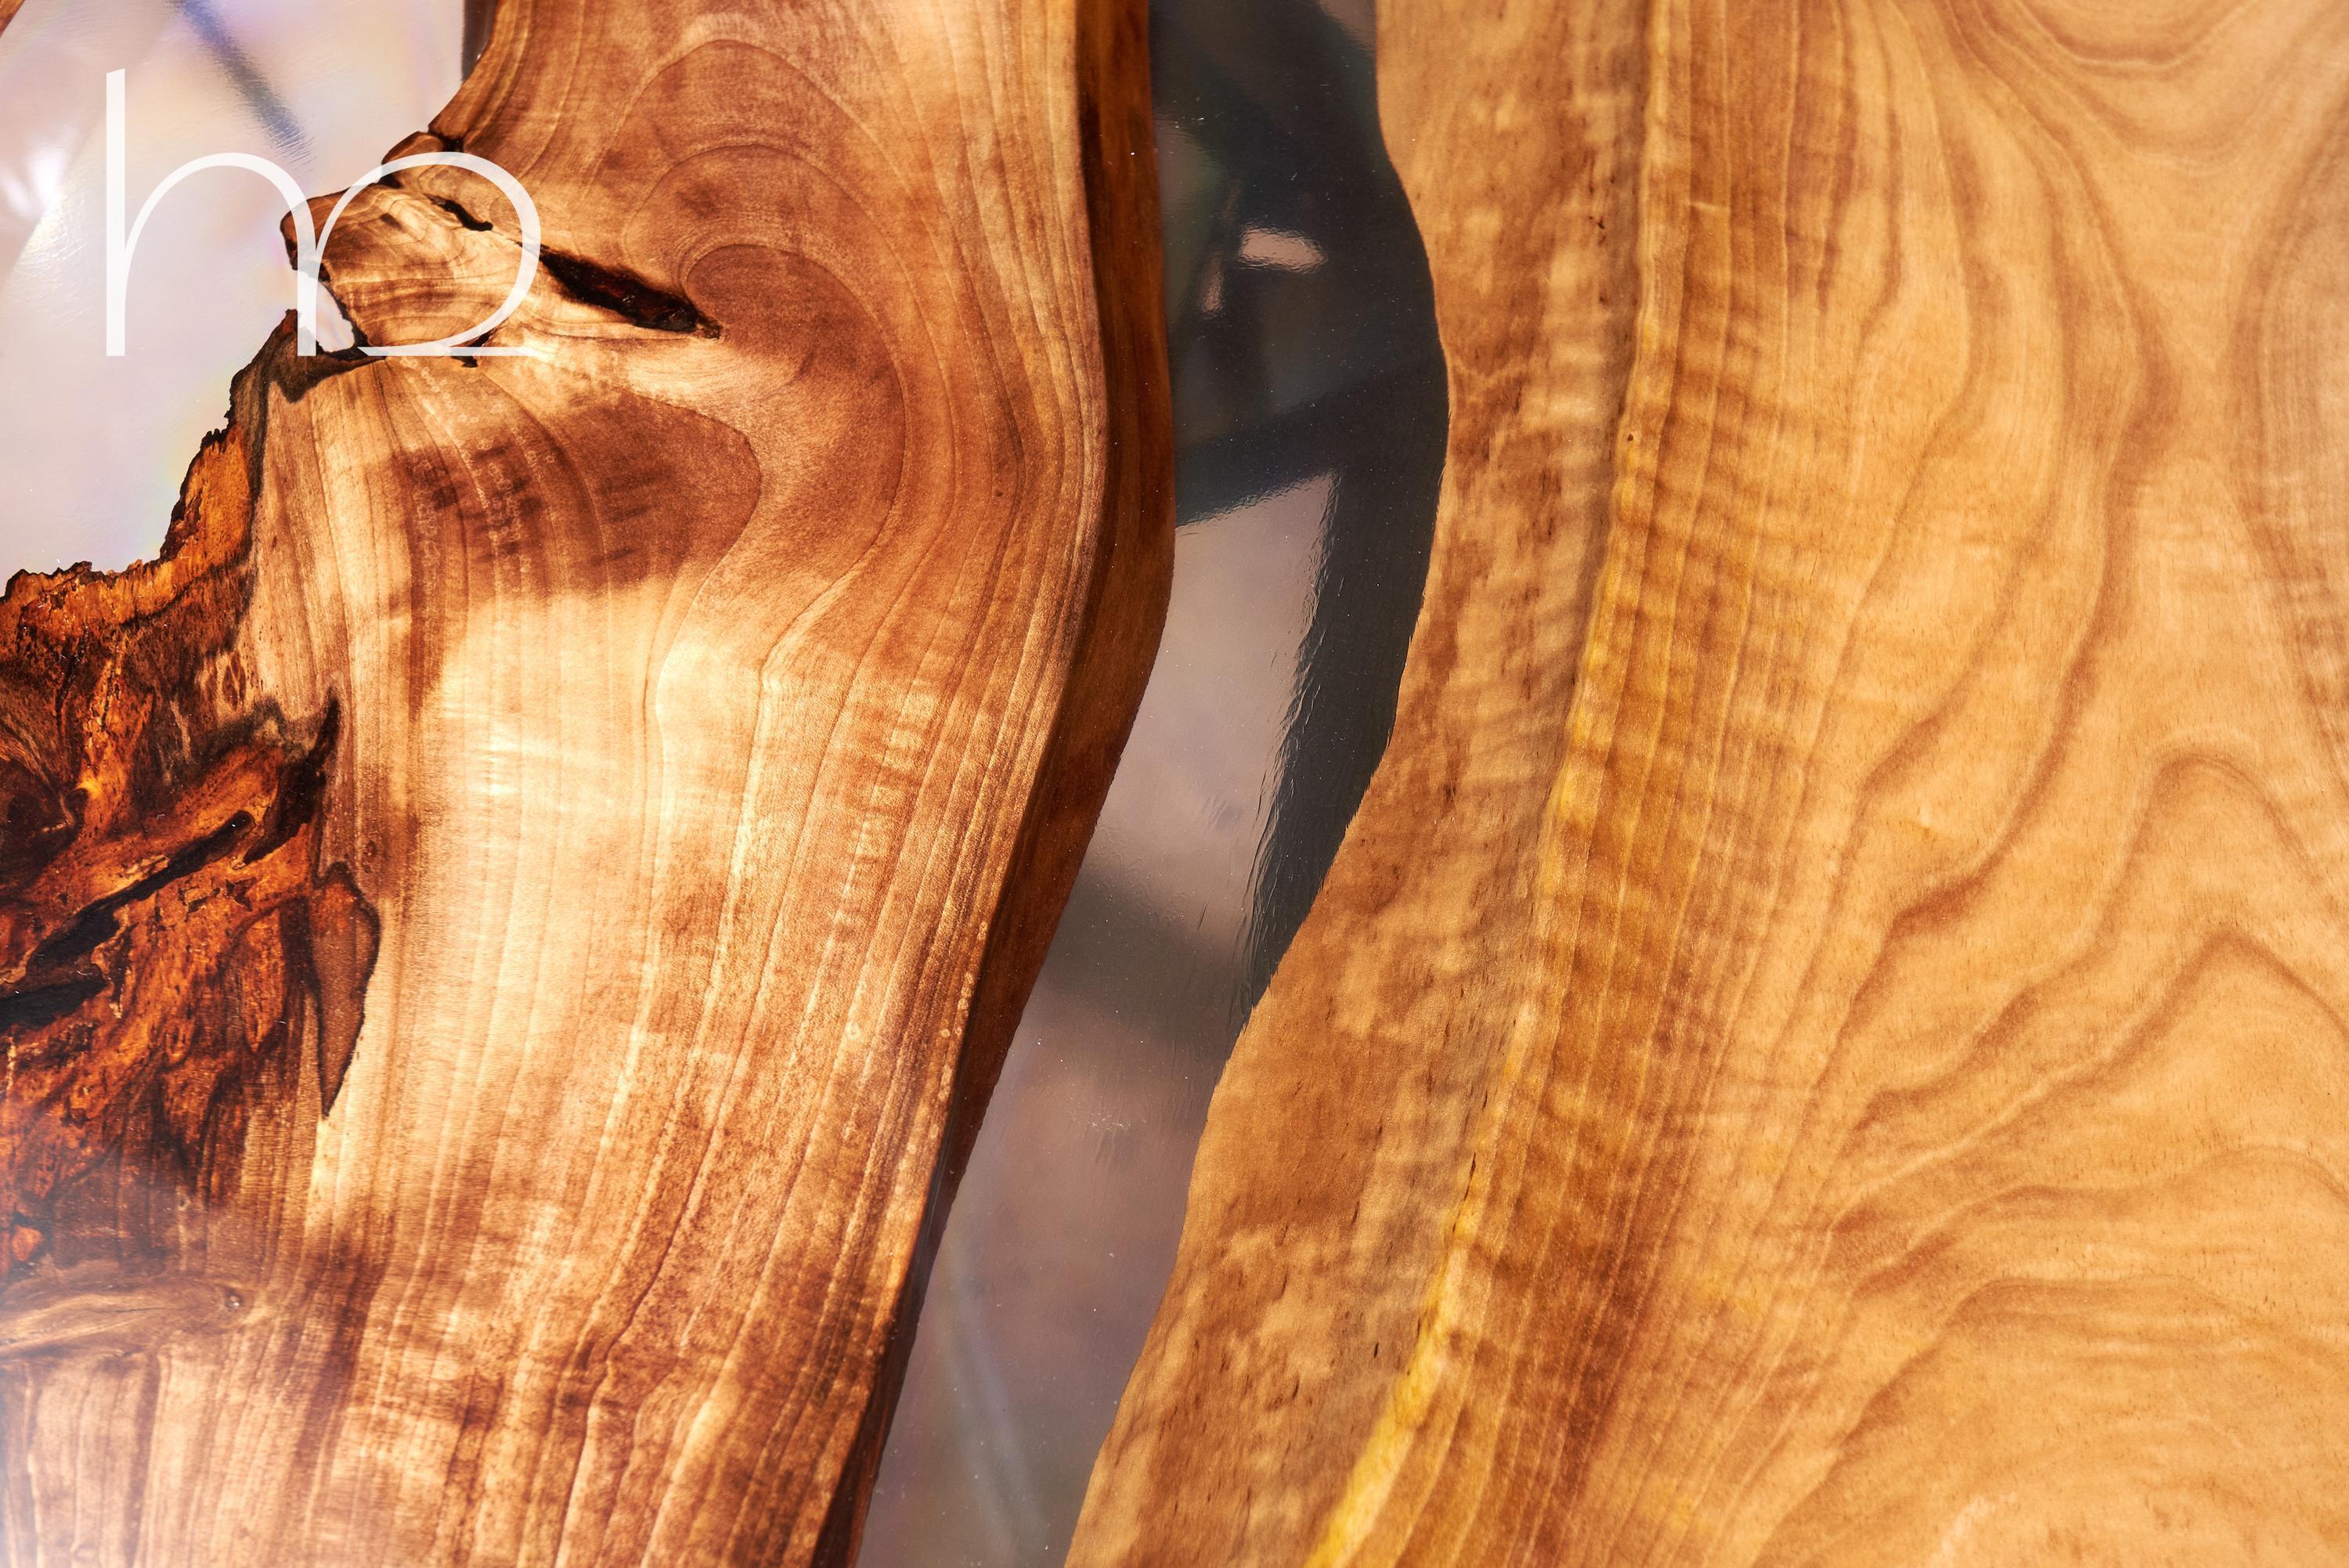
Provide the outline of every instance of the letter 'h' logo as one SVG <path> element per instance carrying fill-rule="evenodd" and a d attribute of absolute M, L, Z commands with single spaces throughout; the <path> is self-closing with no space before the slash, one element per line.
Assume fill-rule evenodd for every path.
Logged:
<path fill-rule="evenodd" d="M 316 354 L 316 302 L 323 250 L 336 221 L 356 195 L 382 178 L 412 168 L 433 165 L 465 169 L 489 181 L 503 193 L 515 210 L 520 228 L 522 260 L 509 294 L 494 313 L 466 332 L 419 345 L 363 346 L 364 354 L 379 356 L 521 356 L 533 352 L 526 347 L 464 346 L 502 325 L 523 303 L 538 269 L 542 231 L 535 205 L 519 181 L 491 160 L 459 151 L 425 152 L 398 158 L 370 170 L 347 191 L 330 211 L 323 230 L 315 231 L 306 197 L 289 173 L 270 160 L 244 153 L 214 154 L 191 160 L 173 170 L 148 197 L 126 232 L 126 72 L 117 69 L 107 77 L 107 352 L 110 357 L 126 355 L 126 304 L 130 265 L 140 233 L 160 200 L 181 180 L 210 168 L 229 167 L 248 170 L 270 181 L 286 202 L 296 234 L 296 333 L 299 356 Z"/>

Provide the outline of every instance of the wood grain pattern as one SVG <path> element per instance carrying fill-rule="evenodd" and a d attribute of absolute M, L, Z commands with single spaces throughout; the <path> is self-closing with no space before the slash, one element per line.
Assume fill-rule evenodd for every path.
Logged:
<path fill-rule="evenodd" d="M 164 1177 L 161 1191 L 214 1202 L 236 1190 L 249 1123 L 288 1100 L 331 1108 L 350 1063 L 380 933 L 346 865 L 321 866 L 320 821 L 341 716 L 331 698 L 306 739 L 295 740 L 282 714 L 249 700 L 237 674 L 219 667 L 249 604 L 250 447 L 237 428 L 204 448 L 159 560 L 113 575 L 79 569 L 16 580 L 0 609 L 0 1026 L 7 1044 L 5 1094 L 0 1100 L 0 1211 L 10 1222 L 0 1281 L 177 1237 L 182 1224 L 125 1171 Z"/>
<path fill-rule="evenodd" d="M 507 0 L 479 67 L 431 130 L 395 150 L 462 147 L 520 177 L 545 219 L 545 268 L 497 342 L 530 355 L 450 361 L 299 356 L 282 330 L 237 384 L 228 427 L 196 463 L 165 555 L 128 573 L 18 577 L 0 610 L 0 934 L 10 1272 L 0 1290 L 0 1560 L 28 1564 L 843 1563 L 851 1556 L 934 1231 L 1137 702 L 1163 608 L 1173 521 L 1142 12 L 1120 0 L 731 8 L 697 0 Z M 484 184 L 440 168 L 406 173 L 354 201 L 327 248 L 328 285 L 366 343 L 419 342 L 485 316 L 514 275 L 515 220 Z"/>
<path fill-rule="evenodd" d="M 1561 744 L 1528 739 L 1517 789 L 1486 799 L 1420 785 L 1420 814 L 1469 811 L 1483 865 L 1394 861 L 1383 904 L 1334 899 L 1275 985 L 1219 1091 L 1174 1284 L 1094 1480 L 1078 1563 L 1875 1564 L 2333 1563 L 2349 1551 L 2349 1311 L 2337 1263 L 2349 1241 L 2349 728 L 2344 728 L 2344 273 L 2349 254 L 2349 13 L 2320 0 L 2112 6 L 2075 0 L 1672 0 L 1578 14 L 1386 0 L 1381 67 L 1447 84 L 1383 97 L 1399 150 L 1462 102 L 1522 129 L 1562 57 L 1543 26 L 1639 52 L 1637 321 L 1598 590 Z M 1534 286 L 1588 261 L 1521 216 L 1576 198 L 1573 164 L 1488 143 L 1516 197 L 1483 218 L 1415 181 L 1451 348 L 1481 260 Z M 1579 491 L 1529 521 L 1452 478 L 1438 553 L 1508 561 L 1580 524 Z M 1503 886 L 1527 934 L 1478 969 L 1397 940 Z M 1447 627 L 1505 616 L 1530 642 L 1553 612 L 1500 578 L 1491 604 L 1430 596 L 1413 679 L 1444 670 Z M 1330 978 L 1348 943 L 1414 965 L 1389 992 L 1433 997 L 1377 1032 L 1343 1022 L 1363 982 Z M 1442 779 L 1438 731 L 1400 731 L 1381 781 Z M 1370 1249 L 1412 1277 L 1405 1305 L 1357 1260 Z M 1609 328 L 1594 315 L 1560 351 L 1593 354 Z"/>
<path fill-rule="evenodd" d="M 1428 250 L 1448 371 L 1452 426 L 1431 568 L 1387 753 L 1309 915 L 1237 1046 L 1206 1123 L 1172 1284 L 1092 1480 L 1071 1563 L 1271 1563 L 1298 1559 L 1336 1498 L 1361 1429 L 1374 1418 L 1412 1330 L 1491 1054 L 1483 1025 L 1513 1006 L 1531 957 L 1542 799 L 1566 752 L 1565 725 L 1613 473 L 1609 453 L 1630 362 L 1640 53 L 1634 5 L 1511 5 L 1503 22 L 1437 4 L 1390 7 L 1380 18 L 1381 116 Z"/>

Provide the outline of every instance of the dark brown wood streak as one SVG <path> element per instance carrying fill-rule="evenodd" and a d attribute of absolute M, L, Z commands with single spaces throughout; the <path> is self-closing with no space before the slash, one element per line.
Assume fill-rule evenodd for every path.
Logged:
<path fill-rule="evenodd" d="M 1171 567 L 1172 498 L 1143 5 L 1133 0 L 731 7 L 709 0 L 504 0 L 476 69 L 435 124 L 391 150 L 464 150 L 518 177 L 543 218 L 544 264 L 489 356 L 301 358 L 283 329 L 237 384 L 229 425 L 199 457 L 164 553 L 130 572 L 19 579 L 1 641 L 11 1268 L 0 1298 L 0 1560 L 15 1564 L 812 1563 L 851 1558 L 937 1227 L 1106 788 L 1154 651 Z M 520 260 L 517 215 L 471 174 L 428 167 L 361 191 L 327 243 L 325 280 L 364 345 L 413 343 L 470 326 L 503 297 Z"/>
<path fill-rule="evenodd" d="M 251 445 L 240 422 L 206 443 L 158 560 L 120 573 L 18 573 L 0 603 L 0 1034 L 7 1056 L 0 1092 L 0 1204 L 9 1228 L 1 1290 L 39 1261 L 109 1256 L 133 1269 L 160 1262 L 166 1239 L 233 1202 L 245 1136 L 293 1105 L 311 1122 L 334 1103 L 359 1030 L 378 938 L 376 915 L 343 863 L 323 864 L 319 825 L 340 716 L 331 701 L 316 722 L 294 726 L 254 686 L 232 644 L 250 603 Z"/>

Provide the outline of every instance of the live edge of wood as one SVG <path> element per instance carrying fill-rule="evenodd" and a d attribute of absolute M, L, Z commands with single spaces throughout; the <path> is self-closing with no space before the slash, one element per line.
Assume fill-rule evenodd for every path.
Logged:
<path fill-rule="evenodd" d="M 853 1548 L 935 1234 L 1138 700 L 1164 609 L 1173 508 L 1143 7 L 1122 0 L 733 8 L 683 0 L 506 0 L 481 66 L 415 150 L 455 147 L 495 160 L 528 187 L 545 222 L 545 263 L 523 310 L 491 340 L 532 355 L 458 361 L 296 356 L 284 329 L 236 383 L 229 425 L 198 458 L 163 553 L 131 571 L 16 577 L 0 608 L 0 1558 L 23 1564 L 844 1563 Z M 403 175 L 354 201 L 328 248 L 326 281 L 366 343 L 419 342 L 481 318 L 514 275 L 515 220 L 480 181 L 438 168 Z"/>
<path fill-rule="evenodd" d="M 1174 1279 L 1092 1480 L 1072 1557 L 1078 1567 L 1870 1568 L 2340 1563 L 2349 1552 L 2349 11 L 2333 1 L 1858 0 L 1381 0 L 1381 111 L 1427 239 L 1457 412 L 1433 573 L 1392 746 L 1336 868 L 1216 1089 Z M 1601 540 L 1586 638 L 1577 564 Z"/>

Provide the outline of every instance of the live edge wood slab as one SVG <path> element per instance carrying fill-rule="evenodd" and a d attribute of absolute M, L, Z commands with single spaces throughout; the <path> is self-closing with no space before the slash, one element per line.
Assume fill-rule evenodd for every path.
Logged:
<path fill-rule="evenodd" d="M 545 219 L 545 268 L 495 343 L 532 353 L 465 361 L 299 356 L 283 331 L 236 383 L 228 426 L 198 456 L 162 553 L 129 572 L 18 575 L 0 607 L 0 1560 L 19 1564 L 840 1563 L 851 1556 L 933 1234 L 1105 787 L 1154 646 L 1171 557 L 1171 497 L 1143 6 L 1122 0 L 733 6 L 691 0 L 504 0 L 484 59 L 431 130 L 397 150 L 461 147 L 519 177 Z M 516 220 L 481 181 L 427 169 L 359 198 L 331 240 L 327 283 L 366 343 L 420 342 L 485 316 L 515 275 Z"/>
<path fill-rule="evenodd" d="M 1379 43 L 1384 125 L 1427 234 L 1456 419 L 1433 572 L 1392 750 L 1334 872 L 1216 1091 L 1174 1281 L 1092 1481 L 1075 1564 L 1906 1565 L 2321 1563 L 2349 1558 L 2349 10 L 2329 0 L 2109 5 L 2082 0 L 1381 0 Z M 1579 571 L 1598 553 L 1586 637 Z"/>

